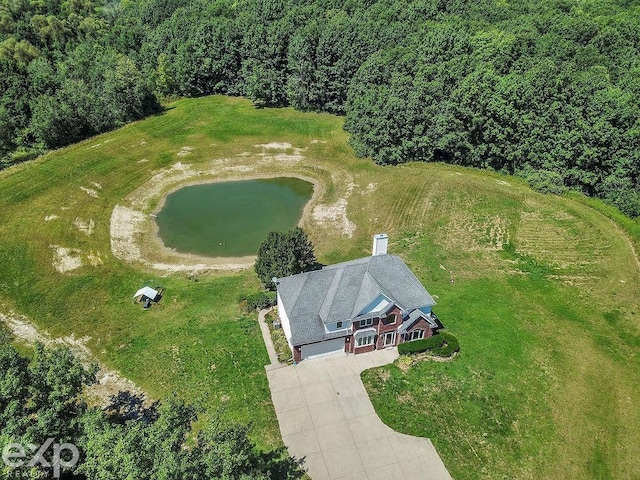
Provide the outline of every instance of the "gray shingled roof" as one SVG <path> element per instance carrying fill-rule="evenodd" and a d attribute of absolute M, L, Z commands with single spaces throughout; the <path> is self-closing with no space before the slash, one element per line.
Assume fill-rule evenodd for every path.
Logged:
<path fill-rule="evenodd" d="M 398 333 L 403 333 L 407 330 L 411 328 L 420 318 L 424 318 L 433 328 L 438 328 L 438 324 L 430 315 L 423 312 L 418 309 L 415 309 L 405 318 L 403 323 L 398 329 Z"/>
<path fill-rule="evenodd" d="M 324 324 L 354 319 L 381 293 L 397 304 L 401 309 L 408 311 L 415 308 L 435 305 L 434 300 L 404 262 L 398 256 L 385 254 L 367 257 L 325 267 L 321 270 L 304 273 L 279 279 L 277 288 L 291 324 L 292 344 L 297 345 L 315 342 L 344 336 L 344 332 L 325 333 Z"/>

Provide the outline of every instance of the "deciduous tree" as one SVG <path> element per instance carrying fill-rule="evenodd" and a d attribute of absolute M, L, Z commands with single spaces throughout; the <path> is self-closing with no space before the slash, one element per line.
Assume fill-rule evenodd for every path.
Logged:
<path fill-rule="evenodd" d="M 314 248 L 307 235 L 300 227 L 296 227 L 286 232 L 270 232 L 260 246 L 255 265 L 255 270 L 262 282 L 267 288 L 275 289 L 272 279 L 300 273 L 318 268 L 318 264 L 314 252 Z"/>

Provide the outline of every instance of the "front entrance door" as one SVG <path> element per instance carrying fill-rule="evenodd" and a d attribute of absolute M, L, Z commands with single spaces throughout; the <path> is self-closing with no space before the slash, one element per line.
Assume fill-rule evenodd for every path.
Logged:
<path fill-rule="evenodd" d="M 395 340 L 396 332 L 394 331 L 392 332 L 388 332 L 384 334 L 383 339 L 383 347 L 393 346 L 395 344 Z"/>

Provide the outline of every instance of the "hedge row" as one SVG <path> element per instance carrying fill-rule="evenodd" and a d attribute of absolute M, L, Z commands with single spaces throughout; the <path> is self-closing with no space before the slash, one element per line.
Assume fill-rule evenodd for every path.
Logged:
<path fill-rule="evenodd" d="M 398 353 L 406 355 L 420 353 L 427 351 L 434 355 L 442 357 L 449 357 L 455 352 L 459 351 L 460 346 L 457 338 L 449 333 L 440 333 L 428 338 L 408 342 L 398 345 Z"/>
<path fill-rule="evenodd" d="M 263 292 L 262 291 L 244 296 L 239 299 L 241 301 L 246 301 L 247 309 L 248 311 L 252 311 L 256 309 L 262 309 L 270 307 L 276 305 L 276 292 Z"/>

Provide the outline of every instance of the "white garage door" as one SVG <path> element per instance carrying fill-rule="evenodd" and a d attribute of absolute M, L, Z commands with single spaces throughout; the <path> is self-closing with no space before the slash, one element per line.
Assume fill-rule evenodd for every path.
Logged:
<path fill-rule="evenodd" d="M 301 349 L 301 359 L 310 359 L 344 352 L 344 344 L 345 346 L 344 338 L 340 338 L 332 340 L 326 341 L 313 344 L 303 345 Z"/>

